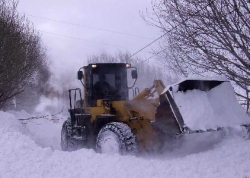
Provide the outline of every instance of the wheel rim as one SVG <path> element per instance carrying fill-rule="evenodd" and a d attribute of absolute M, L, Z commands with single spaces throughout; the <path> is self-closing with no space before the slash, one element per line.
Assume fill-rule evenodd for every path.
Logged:
<path fill-rule="evenodd" d="M 120 153 L 119 143 L 117 137 L 114 133 L 111 132 L 107 135 L 106 135 L 102 142 L 100 146 L 101 148 L 101 152 L 104 153 L 110 153 L 108 154 L 112 153 L 112 154 L 116 153 Z"/>

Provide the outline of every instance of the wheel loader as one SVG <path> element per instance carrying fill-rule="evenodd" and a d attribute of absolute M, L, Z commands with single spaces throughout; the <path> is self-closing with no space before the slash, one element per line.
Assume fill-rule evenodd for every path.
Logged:
<path fill-rule="evenodd" d="M 65 151 L 70 151 L 82 148 L 91 148 L 101 153 L 106 153 L 133 154 L 139 152 L 158 152 L 162 149 L 165 142 L 174 139 L 178 136 L 187 134 L 218 131 L 227 128 L 237 126 L 244 126 L 249 133 L 250 119 L 238 103 L 234 95 L 234 93 L 229 81 L 225 80 L 211 79 L 187 79 L 170 86 L 165 87 L 161 80 L 154 80 L 152 86 L 140 92 L 134 86 L 138 77 L 136 68 L 127 63 L 93 63 L 78 69 L 77 77 L 81 82 L 83 86 L 83 100 L 82 97 L 82 90 L 78 88 L 69 90 L 70 108 L 69 110 L 70 116 L 63 124 L 61 134 L 61 148 Z M 157 93 L 158 97 L 151 97 Z M 134 97 L 130 98 L 133 93 Z"/>

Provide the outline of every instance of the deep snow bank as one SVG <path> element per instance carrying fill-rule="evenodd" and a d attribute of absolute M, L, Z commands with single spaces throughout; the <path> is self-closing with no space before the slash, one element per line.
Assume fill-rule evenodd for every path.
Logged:
<path fill-rule="evenodd" d="M 17 121 L 14 115 L 6 113 L 0 112 L 0 161 L 0 178 L 68 178 L 91 177 L 95 178 L 100 177 L 115 177 L 119 178 L 138 177 L 157 177 L 161 178 L 170 177 L 175 178 L 186 177 L 190 177 L 194 178 L 199 177 L 207 177 L 211 178 L 216 177 L 236 177 L 245 178 L 250 177 L 250 141 L 237 138 L 225 140 L 213 149 L 208 151 L 190 155 L 181 158 L 173 159 L 169 159 L 163 154 L 160 159 L 153 158 L 149 159 L 138 157 L 101 154 L 97 154 L 92 150 L 88 150 L 84 149 L 69 153 L 49 148 L 43 148 L 35 143 L 29 136 L 25 135 L 25 127 Z M 45 122 L 43 126 L 44 132 L 50 132 L 47 127 Z M 178 152 L 172 152 L 173 155 Z"/>
<path fill-rule="evenodd" d="M 11 118 L 15 118 L 16 122 L 18 122 L 19 126 L 19 129 L 22 128 L 22 133 L 23 133 L 31 138 L 38 145 L 44 148 L 47 147 L 58 150 L 61 150 L 60 143 L 60 134 L 62 125 L 67 116 L 62 115 L 64 114 L 57 115 L 54 117 L 49 113 L 36 113 L 35 116 L 38 117 L 44 116 L 41 118 L 37 119 L 33 119 L 26 121 L 17 121 L 19 119 L 23 119 L 30 118 L 33 116 L 28 113 L 24 111 L 16 112 L 18 111 L 10 111 L 7 113 Z M 26 123 L 21 125 L 20 124 L 20 123 Z M 1 118 L 1 113 L 0 116 Z"/>

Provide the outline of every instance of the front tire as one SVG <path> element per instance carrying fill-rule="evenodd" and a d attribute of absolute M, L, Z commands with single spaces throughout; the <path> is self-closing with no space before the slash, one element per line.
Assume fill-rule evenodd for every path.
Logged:
<path fill-rule="evenodd" d="M 96 146 L 97 152 L 104 153 L 117 153 L 122 155 L 125 154 L 133 154 L 137 153 L 138 146 L 137 144 L 135 135 L 132 132 L 129 126 L 123 123 L 116 122 L 113 122 L 106 124 L 100 131 L 98 135 L 97 140 Z"/>
<path fill-rule="evenodd" d="M 77 149 L 78 148 L 78 144 L 76 140 L 72 139 L 71 136 L 72 126 L 70 120 L 66 120 L 63 125 L 62 127 L 61 134 L 61 147 L 62 151 L 73 151 Z"/>

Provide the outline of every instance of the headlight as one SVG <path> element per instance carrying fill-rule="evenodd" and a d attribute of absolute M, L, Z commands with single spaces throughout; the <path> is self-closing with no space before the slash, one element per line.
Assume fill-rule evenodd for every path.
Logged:
<path fill-rule="evenodd" d="M 128 68 L 132 66 L 131 65 L 130 63 L 126 63 L 126 67 Z"/>

